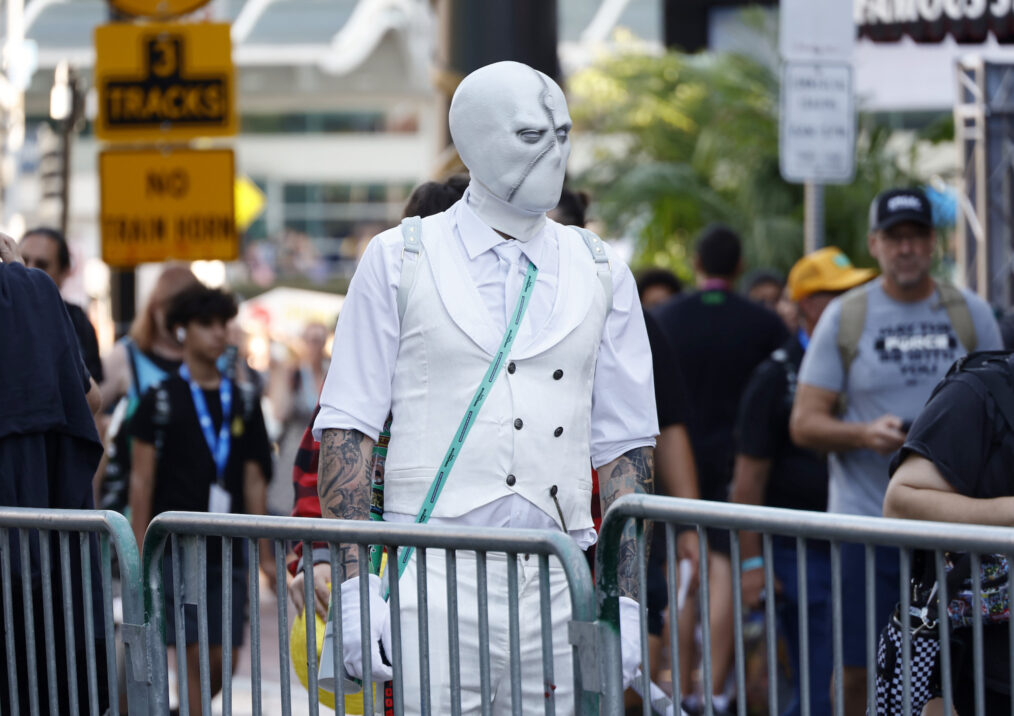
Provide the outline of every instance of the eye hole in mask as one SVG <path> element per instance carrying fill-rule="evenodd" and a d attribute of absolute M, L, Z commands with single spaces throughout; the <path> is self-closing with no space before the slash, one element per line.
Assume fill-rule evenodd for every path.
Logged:
<path fill-rule="evenodd" d="M 559 142 L 565 142 L 568 138 L 570 129 L 567 127 L 561 127 L 556 130 L 556 135 Z"/>
<path fill-rule="evenodd" d="M 544 130 L 526 129 L 518 132 L 518 135 L 521 140 L 529 144 L 536 144 L 541 140 L 545 133 Z"/>

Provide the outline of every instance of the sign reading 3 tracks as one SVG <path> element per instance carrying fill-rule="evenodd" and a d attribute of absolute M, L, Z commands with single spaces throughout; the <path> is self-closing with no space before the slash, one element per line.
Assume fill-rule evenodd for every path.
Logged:
<path fill-rule="evenodd" d="M 95 74 L 99 97 L 99 109 L 95 127 L 97 138 L 108 141 L 150 142 L 183 141 L 199 137 L 229 136 L 236 133 L 237 125 L 234 96 L 234 76 L 229 25 L 224 23 L 132 24 L 115 23 L 95 28 L 96 59 Z"/>
<path fill-rule="evenodd" d="M 107 150 L 99 153 L 102 260 L 111 266 L 128 267 L 140 263 L 169 260 L 234 260 L 238 258 L 238 242 L 235 223 L 234 198 L 234 160 L 232 149 L 208 150 L 175 149 L 171 150 Z"/>

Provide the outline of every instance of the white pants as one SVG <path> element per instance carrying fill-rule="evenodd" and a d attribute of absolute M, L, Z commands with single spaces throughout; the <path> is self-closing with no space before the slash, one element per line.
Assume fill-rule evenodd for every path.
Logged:
<path fill-rule="evenodd" d="M 568 624 L 571 618 L 571 602 L 564 571 L 555 559 L 550 558 L 549 569 L 554 689 L 547 687 L 543 669 L 541 617 L 539 578 L 539 557 L 518 555 L 518 611 L 520 630 L 520 662 L 521 712 L 525 714 L 544 714 L 547 694 L 555 700 L 556 714 L 566 715 L 574 712 L 572 648 L 568 641 Z M 400 581 L 402 655 L 405 714 L 445 714 L 451 712 L 450 661 L 447 596 L 447 565 L 444 551 L 429 549 L 426 555 L 426 594 L 428 617 L 430 708 L 422 704 L 419 640 L 419 612 L 417 582 L 417 555 L 413 556 Z M 461 713 L 480 713 L 481 707 L 477 573 L 477 561 L 474 553 L 458 551 L 456 568 Z M 490 689 L 493 714 L 512 714 L 507 559 L 505 554 L 488 554 L 487 559 Z"/>

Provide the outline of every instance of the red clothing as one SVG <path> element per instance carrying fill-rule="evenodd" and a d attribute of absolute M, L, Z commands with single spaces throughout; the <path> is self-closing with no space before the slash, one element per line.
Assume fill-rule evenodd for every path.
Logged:
<path fill-rule="evenodd" d="M 317 491 L 317 479 L 320 450 L 320 443 L 313 439 L 312 426 L 320 409 L 318 404 L 315 409 L 298 448 L 292 471 L 292 477 L 295 495 L 292 516 L 321 518 L 322 514 Z M 295 575 L 302 555 L 302 542 L 294 545 L 295 559 L 288 563 L 289 572 Z M 326 543 L 315 543 L 314 547 L 327 547 Z"/>

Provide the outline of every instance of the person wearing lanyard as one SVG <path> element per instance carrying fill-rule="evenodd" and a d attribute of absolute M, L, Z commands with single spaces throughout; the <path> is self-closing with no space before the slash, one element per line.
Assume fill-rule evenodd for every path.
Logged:
<path fill-rule="evenodd" d="M 740 406 L 736 432 L 737 452 L 731 492 L 732 502 L 825 512 L 827 506 L 828 478 L 826 458 L 816 452 L 795 446 L 789 437 L 789 423 L 799 370 L 814 327 L 829 302 L 836 296 L 872 278 L 874 271 L 853 268 L 841 250 L 830 246 L 803 257 L 791 268 L 786 289 L 799 310 L 800 327 L 797 333 L 756 368 L 745 390 Z M 830 605 L 830 555 L 827 542 L 807 542 L 807 587 L 809 652 L 806 660 L 809 672 L 810 714 L 830 713 L 831 624 L 826 615 Z M 793 695 L 781 713 L 790 716 L 801 714 L 799 634 L 795 538 L 775 536 L 772 559 L 777 582 L 777 611 L 789 651 L 793 678 Z M 742 532 L 742 600 L 747 609 L 757 609 L 764 598 L 764 563 L 758 534 Z"/>
<path fill-rule="evenodd" d="M 571 123 L 564 94 L 551 78 L 521 63 L 499 62 L 473 71 L 456 89 L 449 112 L 449 131 L 472 180 L 463 198 L 447 211 L 422 219 L 418 233 L 392 229 L 371 239 L 351 282 L 337 326 L 333 355 L 313 432 L 321 444 L 318 490 L 324 518 L 369 519 L 371 452 L 389 413 L 393 412 L 384 476 L 384 520 L 484 527 L 539 528 L 567 531 L 583 548 L 594 544 L 589 466 L 598 468 L 604 509 L 622 494 L 652 491 L 654 437 L 658 434 L 650 349 L 633 277 L 625 264 L 598 239 L 546 218 L 560 198 L 569 152 Z M 427 555 L 429 635 L 428 690 L 420 675 L 417 551 L 399 579 L 405 713 L 450 713 L 457 698 L 463 713 L 506 712 L 511 706 L 525 713 L 542 712 L 551 697 L 559 714 L 574 713 L 571 653 L 566 635 L 571 605 L 561 567 L 551 559 L 549 576 L 555 685 L 547 691 L 542 668 L 539 560 L 519 558 L 520 680 L 510 681 L 508 569 L 502 555 L 488 561 L 489 651 L 480 650 L 475 555 L 459 551 L 457 569 L 460 687 L 451 693 L 451 656 L 447 645 L 448 619 L 445 561 L 441 553 Z M 392 678 L 377 643 L 395 617 L 383 600 L 380 579 L 359 572 L 354 546 L 340 556 L 344 665 L 349 676 L 361 678 L 366 670 L 360 642 L 359 579 L 370 581 L 370 673 L 377 682 Z M 635 546 L 632 529 L 621 546 L 619 561 L 620 616 L 625 680 L 632 681 L 640 661 Z M 401 317 L 398 298 L 407 266 L 414 276 Z M 484 687 L 479 665 L 488 657 L 490 680 Z"/>
<path fill-rule="evenodd" d="M 226 325 L 238 312 L 232 295 L 197 284 L 179 293 L 169 304 L 166 322 L 183 346 L 183 366 L 144 394 L 130 427 L 133 444 L 130 498 L 132 528 L 140 546 L 150 518 L 167 510 L 202 512 L 266 514 L 266 485 L 271 475 L 271 452 L 259 403 L 247 386 L 237 385 L 218 371 L 217 360 L 226 348 Z M 222 640 L 229 633 L 234 647 L 242 643 L 247 590 L 246 553 L 236 545 L 231 565 L 223 564 L 220 540 L 207 541 L 207 597 L 212 684 L 212 695 L 221 690 Z M 196 611 L 185 605 L 188 698 L 191 714 L 201 714 L 200 682 Z M 168 549 L 163 569 L 166 594 L 166 639 L 175 646 L 175 614 L 172 603 L 172 572 Z M 232 580 L 233 622 L 227 629 L 222 623 L 222 580 Z M 261 570 L 273 589 L 274 559 L 268 541 L 260 543 Z"/>

